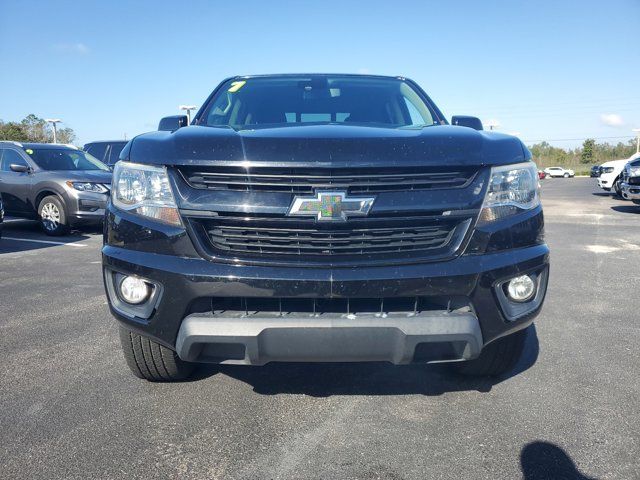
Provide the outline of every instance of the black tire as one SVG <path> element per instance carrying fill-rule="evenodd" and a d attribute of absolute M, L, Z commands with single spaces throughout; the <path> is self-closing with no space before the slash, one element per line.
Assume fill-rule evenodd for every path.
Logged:
<path fill-rule="evenodd" d="M 120 327 L 120 339 L 125 360 L 132 373 L 139 378 L 157 382 L 165 382 L 185 380 L 189 377 L 195 368 L 195 364 L 182 361 L 174 351 L 147 338 Z"/>
<path fill-rule="evenodd" d="M 620 186 L 620 179 L 618 178 L 616 178 L 613 185 L 613 189 L 615 193 L 615 195 L 619 196 L 619 197 L 624 199 Z"/>
<path fill-rule="evenodd" d="M 62 201 L 57 197 L 52 195 L 42 198 L 38 207 L 38 213 L 41 225 L 42 228 L 47 235 L 54 236 L 59 236 L 68 233 L 70 229 L 66 209 Z M 57 221 L 53 218 L 57 212 Z"/>
<path fill-rule="evenodd" d="M 459 373 L 464 375 L 479 376 L 498 376 L 510 371 L 513 369 L 521 357 L 525 347 L 527 333 L 528 329 L 525 329 L 496 340 L 485 347 L 478 358 L 473 360 L 452 364 L 453 368 Z"/>
<path fill-rule="evenodd" d="M 569 178 L 570 176 L 570 174 L 568 173 L 564 173 L 564 178 Z"/>

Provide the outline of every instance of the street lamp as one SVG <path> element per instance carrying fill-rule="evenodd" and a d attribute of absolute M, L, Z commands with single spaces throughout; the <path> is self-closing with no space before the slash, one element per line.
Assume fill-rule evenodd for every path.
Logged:
<path fill-rule="evenodd" d="M 636 145 L 637 143 L 637 152 L 635 153 L 640 153 L 640 128 L 636 128 L 631 130 L 637 134 Z"/>
<path fill-rule="evenodd" d="M 191 110 L 194 110 L 198 107 L 194 105 L 181 105 L 180 104 L 179 109 L 187 112 L 188 122 L 189 125 L 191 122 L 191 113 L 190 115 Z"/>
<path fill-rule="evenodd" d="M 57 129 L 56 124 L 61 122 L 61 120 L 59 119 L 45 119 L 45 122 L 51 123 L 53 128 L 53 143 L 56 144 L 57 142 Z"/>

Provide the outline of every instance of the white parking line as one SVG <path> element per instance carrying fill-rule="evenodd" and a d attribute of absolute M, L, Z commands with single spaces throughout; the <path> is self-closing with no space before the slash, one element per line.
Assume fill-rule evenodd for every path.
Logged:
<path fill-rule="evenodd" d="M 21 238 L 9 237 L 3 236 L 2 239 L 16 241 L 30 242 L 37 243 L 57 245 L 76 247 L 86 247 L 86 244 L 76 243 L 70 243 L 50 241 L 31 239 Z"/>

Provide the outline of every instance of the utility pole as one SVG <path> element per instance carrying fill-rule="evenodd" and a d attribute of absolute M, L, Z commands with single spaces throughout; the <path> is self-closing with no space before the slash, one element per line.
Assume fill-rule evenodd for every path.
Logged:
<path fill-rule="evenodd" d="M 198 107 L 194 105 L 181 105 L 180 104 L 179 109 L 187 112 L 188 122 L 189 125 L 191 122 L 191 113 L 190 115 L 191 110 L 194 110 Z"/>
<path fill-rule="evenodd" d="M 636 141 L 637 150 L 636 153 L 640 153 L 640 128 L 636 128 L 636 129 L 631 130 L 636 133 L 637 136 Z"/>
<path fill-rule="evenodd" d="M 61 122 L 61 120 L 59 119 L 45 119 L 45 121 L 52 124 L 53 130 L 53 143 L 56 144 L 57 142 L 57 129 L 56 124 Z"/>

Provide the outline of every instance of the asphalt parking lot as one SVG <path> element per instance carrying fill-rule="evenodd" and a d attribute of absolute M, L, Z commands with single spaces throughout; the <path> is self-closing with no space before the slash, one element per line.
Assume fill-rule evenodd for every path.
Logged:
<path fill-rule="evenodd" d="M 0 478 L 244 478 L 248 479 L 579 478 L 638 478 L 640 470 L 640 334 L 638 282 L 640 259 L 640 207 L 601 193 L 591 178 L 543 180 L 547 240 L 552 250 L 552 271 L 546 304 L 534 328 L 529 329 L 527 353 L 514 372 L 500 379 L 472 380 L 453 376 L 442 366 L 395 367 L 387 364 L 271 365 L 264 367 L 202 367 L 193 381 L 175 384 L 153 384 L 135 378 L 127 369 L 121 355 L 116 325 L 108 311 L 101 283 L 99 231 L 84 230 L 55 240 L 41 234 L 33 221 L 9 220 L 0 246 Z"/>

